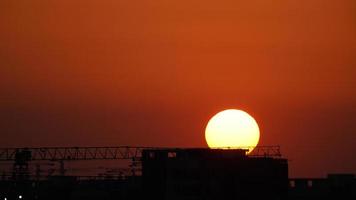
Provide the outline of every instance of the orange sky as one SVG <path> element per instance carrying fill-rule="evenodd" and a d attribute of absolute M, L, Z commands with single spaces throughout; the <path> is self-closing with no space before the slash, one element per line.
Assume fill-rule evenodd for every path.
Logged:
<path fill-rule="evenodd" d="M 229 0 L 214 1 L 210 0 L 56 0 L 1 0 L 0 5 L 0 122 L 1 146 L 51 146 L 128 145 L 206 147 L 203 131 L 209 118 L 219 111 L 228 108 L 240 108 L 254 116 L 261 128 L 261 145 L 281 145 L 284 155 L 290 159 L 290 176 L 323 176 L 331 172 L 356 172 L 355 147 L 356 131 L 356 2 L 352 0 L 276 0 L 272 1 L 258 0 L 245 1 Z"/>

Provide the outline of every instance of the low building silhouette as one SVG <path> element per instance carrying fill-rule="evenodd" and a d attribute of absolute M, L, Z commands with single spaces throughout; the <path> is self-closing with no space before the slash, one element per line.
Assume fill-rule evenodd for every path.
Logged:
<path fill-rule="evenodd" d="M 289 192 L 289 200 L 297 200 L 301 199 L 305 200 L 324 199 L 337 199 L 350 200 L 356 199 L 356 177 L 352 174 L 330 174 L 325 178 L 296 178 L 290 179 Z"/>

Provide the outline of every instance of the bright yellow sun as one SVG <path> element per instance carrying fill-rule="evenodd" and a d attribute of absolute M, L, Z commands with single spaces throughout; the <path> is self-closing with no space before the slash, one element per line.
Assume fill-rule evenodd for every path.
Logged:
<path fill-rule="evenodd" d="M 207 125 L 205 132 L 205 136 L 207 143 L 210 148 L 244 148 L 249 149 L 248 153 L 252 151 L 257 145 L 259 140 L 260 134 L 259 128 L 257 123 L 252 116 L 245 112 L 240 110 L 233 109 L 229 109 L 220 112 L 211 118 Z"/>

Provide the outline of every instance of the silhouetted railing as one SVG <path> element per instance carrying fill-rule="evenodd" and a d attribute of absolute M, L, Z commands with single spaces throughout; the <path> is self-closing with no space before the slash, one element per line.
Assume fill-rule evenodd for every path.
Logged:
<path fill-rule="evenodd" d="M 259 157 L 282 157 L 281 151 L 280 150 L 280 146 L 258 146 L 254 148 L 251 153 L 248 154 L 248 156 Z"/>

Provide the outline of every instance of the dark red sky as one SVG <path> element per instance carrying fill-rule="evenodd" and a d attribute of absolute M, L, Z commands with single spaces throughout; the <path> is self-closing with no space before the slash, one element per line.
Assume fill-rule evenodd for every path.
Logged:
<path fill-rule="evenodd" d="M 204 129 L 209 118 L 217 112 L 227 108 L 243 109 L 255 117 L 261 128 L 260 145 L 281 145 L 284 155 L 290 159 L 290 176 L 323 176 L 331 172 L 347 172 L 356 173 L 356 100 L 356 0 L 295 0 L 291 1 L 281 0 L 268 1 L 262 0 L 241 1 L 233 0 L 139 0 L 20 0 L 1 0 L 0 5 L 0 147 L 45 146 L 136 145 L 157 146 L 206 147 Z"/>

